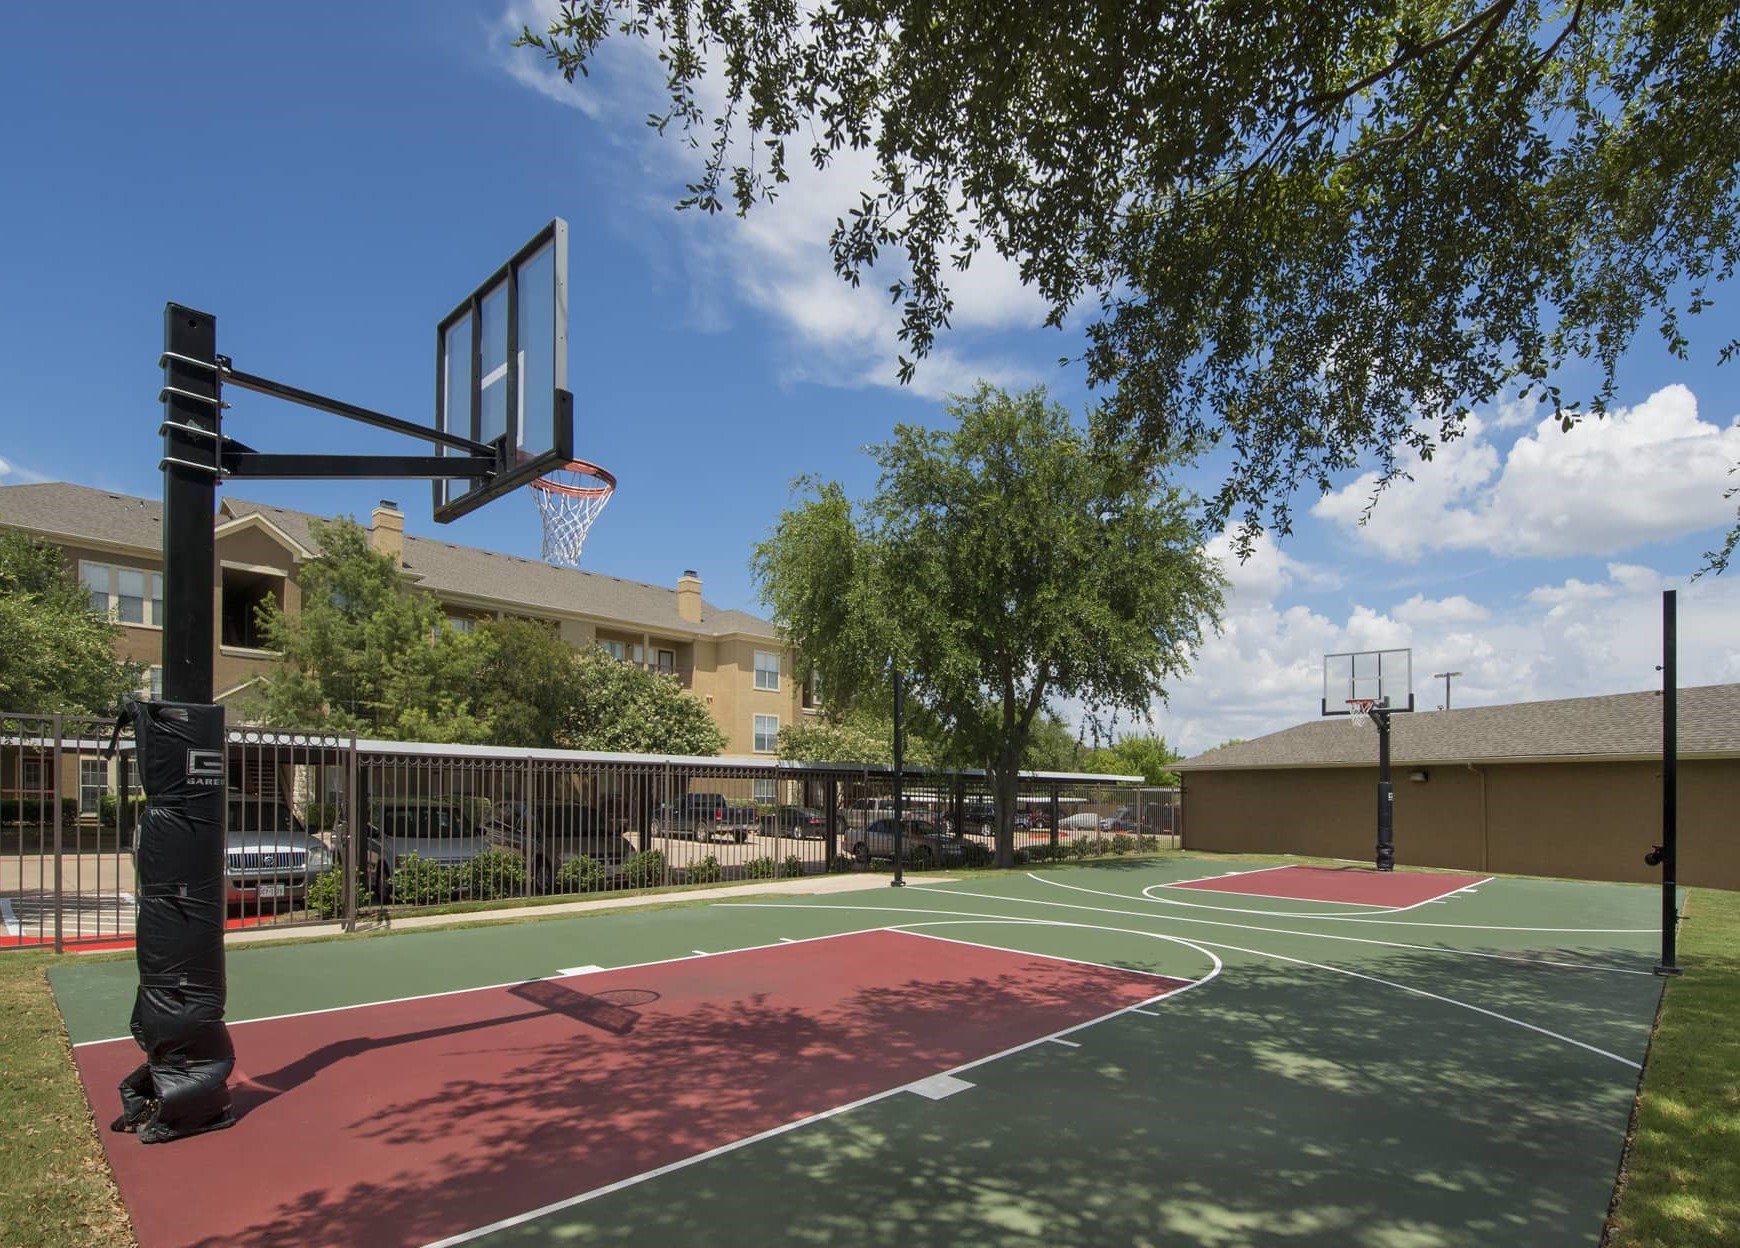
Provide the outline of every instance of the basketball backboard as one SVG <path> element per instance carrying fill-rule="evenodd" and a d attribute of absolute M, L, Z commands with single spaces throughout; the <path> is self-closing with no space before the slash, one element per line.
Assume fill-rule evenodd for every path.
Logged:
<path fill-rule="evenodd" d="M 567 387 L 567 225 L 557 217 L 447 315 L 437 326 L 436 429 L 496 446 L 500 468 L 493 476 L 470 480 L 437 480 L 434 485 L 434 519 L 445 524 L 573 459 L 573 399 Z"/>
<path fill-rule="evenodd" d="M 1324 659 L 1322 716 L 1345 716 L 1351 713 L 1347 702 L 1352 699 L 1374 699 L 1377 708 L 1398 712 L 1410 712 L 1415 709 L 1411 680 L 1411 649 L 1391 649 L 1326 655 Z"/>

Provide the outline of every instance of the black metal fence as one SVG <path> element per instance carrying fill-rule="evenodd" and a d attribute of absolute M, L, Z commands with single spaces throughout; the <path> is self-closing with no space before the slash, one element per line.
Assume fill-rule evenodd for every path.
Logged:
<path fill-rule="evenodd" d="M 589 895 L 838 872 L 893 870 L 895 778 L 887 768 L 736 758 L 696 758 L 372 741 L 349 736 L 240 726 L 229 729 L 226 893 L 230 928 L 339 921 L 350 929 L 386 914 L 451 906 L 534 904 Z M 133 779 L 129 742 L 108 757 L 109 721 L 57 716 L 4 716 L 0 729 L 0 947 L 95 947 L 130 944 L 133 929 L 132 854 L 141 796 Z M 1177 790 L 1145 788 L 1119 778 L 1033 772 L 1022 777 L 1013 821 L 1017 864 L 1178 846 L 1182 819 Z M 908 771 L 903 778 L 902 870 L 918 872 L 990 865 L 998 811 L 983 773 Z"/>

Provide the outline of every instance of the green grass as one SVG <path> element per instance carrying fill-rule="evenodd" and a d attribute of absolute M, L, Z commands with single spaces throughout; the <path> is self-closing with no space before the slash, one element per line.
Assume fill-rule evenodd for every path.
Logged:
<path fill-rule="evenodd" d="M 1651 1047 L 1620 1192 L 1610 1223 L 1607 1248 L 1727 1248 L 1740 1243 L 1740 893 L 1697 890 L 1688 900 L 1680 931 L 1677 960 L 1687 974 L 1670 982 Z"/>
<path fill-rule="evenodd" d="M 1686 977 L 1670 981 L 1648 1062 L 1622 1182 L 1610 1222 L 1606 1248 L 1728 1248 L 1740 1242 L 1740 894 L 1699 889 L 1690 895 L 1678 952 Z M 0 1196 L 0 1242 L 55 1248 L 133 1248 L 134 1242 L 72 1066 L 67 1038 L 43 973 L 55 955 L 25 951 L 0 952 Z M 661 902 L 649 896 L 649 907 L 693 905 L 705 897 Z"/>
<path fill-rule="evenodd" d="M 42 1248 L 119 1248 L 136 1243 L 114 1184 L 72 1066 L 69 1043 L 43 972 L 56 955 L 29 951 L 0 952 L 0 1091 L 0 1242 Z"/>

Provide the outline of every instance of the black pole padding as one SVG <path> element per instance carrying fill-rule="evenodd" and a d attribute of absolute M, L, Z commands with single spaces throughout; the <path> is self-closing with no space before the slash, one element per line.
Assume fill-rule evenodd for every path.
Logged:
<path fill-rule="evenodd" d="M 1658 975 L 1677 975 L 1683 972 L 1676 962 L 1677 898 L 1677 594 L 1673 589 L 1663 592 L 1662 772 L 1663 792 L 1662 839 L 1657 851 L 1662 869 L 1661 960 L 1654 969 Z"/>
<path fill-rule="evenodd" d="M 894 861 L 892 887 L 904 887 L 903 860 L 904 856 L 903 743 L 903 687 L 901 673 L 897 668 L 893 674 L 893 804 L 894 826 L 893 851 Z"/>
<path fill-rule="evenodd" d="M 1381 872 L 1393 871 L 1395 859 L 1393 836 L 1393 789 L 1391 781 L 1390 740 L 1390 712 L 1386 709 L 1375 708 L 1369 713 L 1377 728 L 1379 739 L 1379 771 L 1375 868 Z"/>
<path fill-rule="evenodd" d="M 137 993 L 129 1027 L 146 1060 L 120 1083 L 121 1112 L 111 1129 L 138 1135 L 142 1143 L 161 1143 L 233 1125 L 227 1081 L 234 1065 L 234 1050 L 224 1019 L 227 990 L 223 943 L 225 912 L 225 727 L 221 705 L 167 702 L 128 702 L 121 716 L 134 730 L 141 782 L 149 798 L 138 831 L 135 862 Z"/>

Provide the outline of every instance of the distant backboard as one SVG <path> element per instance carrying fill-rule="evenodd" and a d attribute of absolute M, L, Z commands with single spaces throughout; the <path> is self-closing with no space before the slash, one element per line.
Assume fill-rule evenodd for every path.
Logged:
<path fill-rule="evenodd" d="M 1414 710 L 1411 676 L 1411 649 L 1396 649 L 1333 654 L 1325 655 L 1322 711 L 1323 716 L 1350 715 L 1349 699 L 1372 698 L 1380 709 L 1386 707 L 1393 712 L 1408 712 Z"/>
<path fill-rule="evenodd" d="M 434 485 L 434 519 L 446 523 L 573 460 L 573 401 L 567 387 L 567 226 L 556 218 L 438 323 L 435 428 L 496 446 L 501 467 L 493 476 L 471 480 L 437 480 Z"/>

